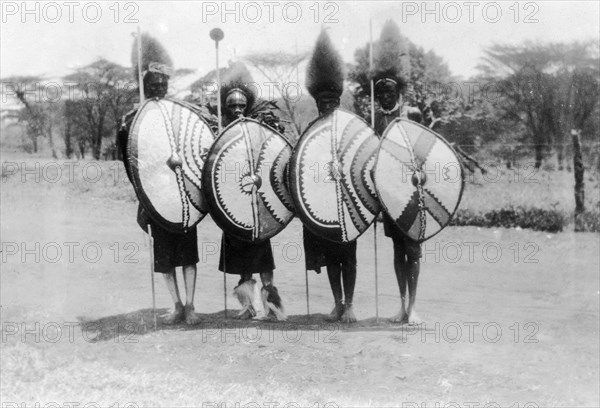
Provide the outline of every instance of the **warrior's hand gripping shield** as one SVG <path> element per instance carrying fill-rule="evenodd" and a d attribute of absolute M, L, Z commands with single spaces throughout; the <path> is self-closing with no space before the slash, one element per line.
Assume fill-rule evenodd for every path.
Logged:
<path fill-rule="evenodd" d="M 376 151 L 379 141 L 374 132 L 361 118 L 337 108 L 330 113 L 317 119 L 303 134 L 294 151 L 290 164 L 290 181 L 291 191 L 297 213 L 307 228 L 317 235 L 335 242 L 350 242 L 359 237 L 374 220 L 380 209 L 370 173 L 374 164 Z"/>
<path fill-rule="evenodd" d="M 134 188 L 140 202 L 152 219 L 165 229 L 178 233 L 185 232 L 199 222 L 208 212 L 201 190 L 201 174 L 205 158 L 215 138 L 210 128 L 193 105 L 178 101 L 166 99 L 149 99 L 144 102 L 138 111 L 132 123 L 128 143 L 128 162 L 131 170 Z"/>
<path fill-rule="evenodd" d="M 205 166 L 202 177 L 205 195 L 212 217 L 222 230 L 239 239 L 250 242 L 259 242 L 269 239 L 284 229 L 294 216 L 291 198 L 285 182 L 287 166 L 293 148 L 284 137 L 272 129 L 252 119 L 241 118 L 230 125 L 214 143 Z"/>
<path fill-rule="evenodd" d="M 374 169 L 374 180 L 378 196 L 385 210 L 399 229 L 415 241 L 423 242 L 439 232 L 450 222 L 460 202 L 464 184 L 464 172 L 461 163 L 453 149 L 443 137 L 423 126 L 405 119 L 397 119 L 388 126 L 381 140 Z"/>

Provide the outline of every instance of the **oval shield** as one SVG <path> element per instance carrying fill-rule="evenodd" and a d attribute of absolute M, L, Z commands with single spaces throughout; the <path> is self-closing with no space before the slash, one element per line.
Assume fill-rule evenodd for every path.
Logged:
<path fill-rule="evenodd" d="M 423 242 L 439 232 L 449 223 L 459 204 L 464 186 L 464 172 L 461 163 L 453 149 L 444 138 L 424 126 L 405 119 L 397 119 L 388 126 L 381 139 L 374 170 L 374 179 L 377 192 L 384 209 L 393 220 L 398 228 L 416 242 Z"/>
<path fill-rule="evenodd" d="M 128 144 L 128 160 L 131 170 L 134 188 L 141 204 L 155 222 L 171 232 L 184 232 L 198 223 L 208 212 L 201 190 L 201 174 L 205 158 L 215 138 L 210 128 L 194 106 L 178 101 L 166 99 L 149 99 L 144 102 L 137 112 L 130 129 Z"/>
<path fill-rule="evenodd" d="M 290 164 L 290 187 L 296 210 L 304 225 L 317 235 L 335 242 L 350 242 L 359 237 L 374 220 L 380 209 L 371 175 L 371 171 L 375 161 L 375 155 L 379 141 L 374 132 L 362 119 L 356 115 L 337 109 L 319 118 L 308 127 L 300 139 L 294 151 Z"/>
<path fill-rule="evenodd" d="M 242 118 L 229 125 L 214 143 L 203 171 L 203 183 L 206 197 L 213 219 L 225 232 L 245 241 L 258 242 L 269 239 L 284 229 L 294 216 L 291 198 L 285 182 L 286 168 L 293 148 L 284 137 L 272 129 L 252 119 Z"/>

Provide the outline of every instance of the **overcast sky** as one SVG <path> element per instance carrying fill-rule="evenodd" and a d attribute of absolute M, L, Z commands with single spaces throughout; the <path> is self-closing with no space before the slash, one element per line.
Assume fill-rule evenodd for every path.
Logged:
<path fill-rule="evenodd" d="M 369 41 L 369 20 L 373 19 L 373 37 L 378 38 L 383 23 L 389 18 L 396 21 L 404 35 L 427 50 L 432 49 L 447 62 L 453 74 L 467 77 L 475 73 L 484 48 L 493 43 L 520 43 L 526 40 L 541 41 L 564 41 L 597 39 L 600 31 L 598 1 L 517 2 L 513 1 L 490 2 L 484 1 L 431 2 L 412 1 L 368 2 L 279 2 L 275 1 L 239 2 L 153 1 L 119 2 L 36 2 L 2 1 L 0 76 L 25 75 L 65 75 L 74 68 L 102 57 L 129 67 L 133 33 L 139 25 L 159 39 L 169 51 L 176 68 L 193 68 L 205 72 L 214 68 L 214 43 L 209 37 L 209 30 L 218 26 L 226 33 L 221 45 L 221 60 L 258 51 L 295 51 L 297 45 L 300 52 L 311 50 L 322 26 L 328 27 L 332 40 L 347 62 L 352 62 L 355 49 Z"/>

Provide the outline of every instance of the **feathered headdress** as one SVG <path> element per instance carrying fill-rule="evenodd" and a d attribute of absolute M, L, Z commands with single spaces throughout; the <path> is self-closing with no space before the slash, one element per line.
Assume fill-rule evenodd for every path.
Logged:
<path fill-rule="evenodd" d="M 307 71 L 307 88 L 312 97 L 317 100 L 319 96 L 324 94 L 337 97 L 339 98 L 343 92 L 344 80 L 344 68 L 343 61 L 339 53 L 335 49 L 326 31 L 322 30 L 317 40 Z"/>
<path fill-rule="evenodd" d="M 378 42 L 374 51 L 374 75 L 375 91 L 377 92 L 378 86 L 386 82 L 393 82 L 400 93 L 404 92 L 408 82 L 410 70 L 410 62 L 405 43 L 400 33 L 399 27 L 392 20 L 388 20 L 384 25 Z"/>
<path fill-rule="evenodd" d="M 141 34 L 142 56 L 141 60 L 142 78 L 149 72 L 160 73 L 169 77 L 171 76 L 172 72 L 173 63 L 165 48 L 153 37 L 146 33 Z M 138 54 L 137 37 L 134 42 L 131 57 L 134 70 L 134 76 L 137 83 L 138 80 Z"/>
<path fill-rule="evenodd" d="M 247 99 L 247 111 L 251 110 L 257 98 L 256 91 L 256 84 L 254 84 L 252 77 L 246 66 L 241 62 L 236 62 L 230 66 L 221 79 L 221 102 L 222 106 L 225 106 L 227 97 L 230 93 L 236 89 L 238 89 L 243 92 Z"/>

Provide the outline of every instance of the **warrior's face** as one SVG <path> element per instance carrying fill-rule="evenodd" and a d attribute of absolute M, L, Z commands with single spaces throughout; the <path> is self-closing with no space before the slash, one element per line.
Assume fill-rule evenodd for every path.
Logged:
<path fill-rule="evenodd" d="M 340 105 L 340 99 L 341 98 L 329 95 L 325 95 L 318 98 L 317 102 L 317 106 L 320 116 L 330 111 L 339 107 Z"/>
<path fill-rule="evenodd" d="M 389 110 L 394 108 L 399 101 L 401 96 L 398 91 L 396 85 L 390 82 L 386 82 L 377 89 L 377 93 L 376 97 L 380 104 L 383 109 Z"/>
<path fill-rule="evenodd" d="M 148 72 L 144 78 L 144 93 L 146 98 L 165 98 L 168 88 L 168 77 L 163 74 L 152 72 Z"/>
<path fill-rule="evenodd" d="M 247 107 L 247 97 L 239 90 L 235 89 L 227 96 L 226 101 L 227 115 L 230 120 L 235 120 L 244 115 Z"/>

